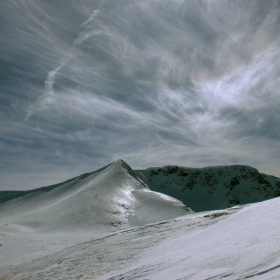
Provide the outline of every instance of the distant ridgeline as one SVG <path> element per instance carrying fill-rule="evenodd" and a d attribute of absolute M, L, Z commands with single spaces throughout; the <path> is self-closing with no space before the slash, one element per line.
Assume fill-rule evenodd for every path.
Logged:
<path fill-rule="evenodd" d="M 38 192 L 48 192 L 67 183 L 71 183 L 71 182 L 76 180 L 77 179 L 84 179 L 93 174 L 100 171 L 104 170 L 107 166 L 104 167 L 93 172 L 83 174 L 77 177 L 73 178 L 70 179 L 61 183 L 56 184 L 44 187 L 33 189 L 25 191 L 0 191 L 0 204 L 3 203 L 10 201 L 10 200 L 26 196 L 26 195 Z"/>
<path fill-rule="evenodd" d="M 185 203 L 196 212 L 217 209 L 222 209 L 234 206 L 234 205 L 258 202 L 280 196 L 280 179 L 273 176 L 259 173 L 257 169 L 248 166 L 240 165 L 233 165 L 231 166 L 224 166 L 200 168 L 189 168 L 174 166 L 157 167 L 144 170 L 134 170 L 136 176 L 146 184 L 151 190 L 163 193 L 178 199 Z"/>
<path fill-rule="evenodd" d="M 140 183 L 145 188 L 144 184 L 152 191 L 159 192 L 180 200 L 195 212 L 228 208 L 240 204 L 244 204 L 258 202 L 273 198 L 280 196 L 280 178 L 260 173 L 254 168 L 243 165 L 221 166 L 216 167 L 194 168 L 190 168 L 175 166 L 170 166 L 150 168 L 143 170 L 132 170 L 128 164 L 121 160 L 117 162 L 126 172 L 133 179 L 130 183 L 132 188 L 136 184 Z M 71 188 L 75 189 L 77 184 L 91 176 L 105 170 L 109 165 L 93 172 L 84 174 L 59 184 L 27 191 L 0 191 L 0 205 L 11 200 L 33 194 L 52 192 L 57 189 L 66 185 L 68 190 Z M 115 180 L 108 175 L 111 182 L 110 184 L 114 184 Z"/>

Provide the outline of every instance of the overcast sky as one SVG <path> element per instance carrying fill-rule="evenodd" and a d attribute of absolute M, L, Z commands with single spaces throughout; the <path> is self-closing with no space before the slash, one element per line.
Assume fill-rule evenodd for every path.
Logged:
<path fill-rule="evenodd" d="M 144 168 L 172 164 L 190 167 L 202 167 L 214 165 L 246 164 L 257 168 L 260 172 L 280 176 L 280 0 L 230 0 L 186 0 L 125 0 L 112 1 L 80 0 L 5 0 L 0 3 L 0 190 L 34 188 L 56 183 L 99 168 L 121 158 L 134 168 Z"/>

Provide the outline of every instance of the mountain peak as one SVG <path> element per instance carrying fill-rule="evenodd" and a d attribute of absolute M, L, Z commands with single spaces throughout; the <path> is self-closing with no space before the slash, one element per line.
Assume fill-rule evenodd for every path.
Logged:
<path fill-rule="evenodd" d="M 118 160 L 112 163 L 112 164 L 117 166 L 121 166 L 126 169 L 131 169 L 131 168 L 124 160 L 120 159 L 118 159 Z"/>
<path fill-rule="evenodd" d="M 179 200 L 151 191 L 137 178 L 129 165 L 122 160 L 118 160 L 110 165 L 95 172 L 85 174 L 60 184 L 43 189 L 36 189 L 31 192 L 18 193 L 0 205 L 0 219 L 12 216 L 10 222 L 13 224 L 18 224 L 32 230 L 45 233 L 54 232 L 72 232 L 76 231 L 83 232 L 88 232 L 94 230 L 94 234 L 98 235 L 104 233 L 126 228 L 169 219 L 194 212 L 190 209 Z M 4 195 L 0 192 L 0 196 Z"/>
<path fill-rule="evenodd" d="M 127 164 L 124 160 L 120 159 L 119 159 L 115 162 L 123 163 Z"/>
<path fill-rule="evenodd" d="M 124 161 L 124 160 L 120 159 L 118 160 L 112 164 L 119 166 L 120 166 L 126 170 L 128 174 L 129 174 L 133 177 L 138 181 L 139 181 L 139 180 L 134 173 L 133 169 Z"/>

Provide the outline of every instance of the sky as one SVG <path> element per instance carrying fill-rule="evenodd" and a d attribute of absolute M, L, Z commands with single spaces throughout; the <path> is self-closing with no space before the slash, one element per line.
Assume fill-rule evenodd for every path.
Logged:
<path fill-rule="evenodd" d="M 153 166 L 176 165 L 191 167 L 201 167 L 217 165 L 243 164 L 253 166 L 261 172 L 280 177 L 280 30 L 280 0 L 156 0 L 47 0 L 4 0 L 0 4 L 0 190 L 23 190 L 49 185 L 95 170 L 121 158 L 136 170 Z"/>

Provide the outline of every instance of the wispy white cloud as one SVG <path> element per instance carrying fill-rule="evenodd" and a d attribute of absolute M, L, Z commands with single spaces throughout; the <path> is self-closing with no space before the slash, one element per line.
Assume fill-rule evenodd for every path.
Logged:
<path fill-rule="evenodd" d="M 279 129 L 280 37 L 278 30 L 280 19 L 279 5 L 277 1 L 181 1 L 168 0 L 158 1 L 93 1 L 89 0 L 49 2 L 38 0 L 20 1 L 8 0 L 0 4 L 2 20 L 0 26 L 2 37 L 0 44 L 1 73 L 0 96 L 1 119 L 0 152 L 3 160 L 0 165 L 4 179 L 0 183 L 0 189 L 22 188 L 22 184 L 33 187 L 42 185 L 38 176 L 45 178 L 51 176 L 55 182 L 95 169 L 121 157 L 134 167 L 141 168 L 153 165 L 176 164 L 188 166 L 200 166 L 237 163 L 253 165 L 262 171 L 280 176 L 279 169 Z M 51 181 L 44 178 L 44 184 Z"/>

